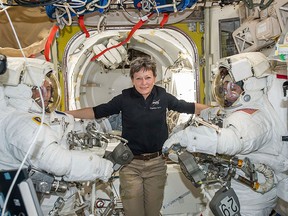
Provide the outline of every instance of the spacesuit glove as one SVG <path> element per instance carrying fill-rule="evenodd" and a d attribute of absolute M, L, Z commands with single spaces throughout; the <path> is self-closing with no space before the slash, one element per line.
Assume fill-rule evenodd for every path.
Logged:
<path fill-rule="evenodd" d="M 113 163 L 109 160 L 102 158 L 101 159 L 101 171 L 103 172 L 99 173 L 99 179 L 105 182 L 109 182 L 108 181 L 111 177 L 114 171 L 113 167 Z"/>
<path fill-rule="evenodd" d="M 163 146 L 162 151 L 164 154 L 169 152 L 172 146 L 178 143 L 183 147 L 186 147 L 186 150 L 190 152 L 198 152 L 210 154 L 214 155 L 216 154 L 218 138 L 216 131 L 213 129 L 205 126 L 193 127 L 195 126 L 190 126 L 183 130 L 178 132 L 174 134 L 169 138 L 166 140 Z"/>
<path fill-rule="evenodd" d="M 174 145 L 180 144 L 182 147 L 186 147 L 188 141 L 185 135 L 185 130 L 181 130 L 171 135 L 165 142 L 162 149 L 162 153 L 167 154 L 173 146 Z"/>
<path fill-rule="evenodd" d="M 62 160 L 64 165 L 65 162 L 68 170 L 68 167 L 70 171 L 62 178 L 67 181 L 92 181 L 98 179 L 100 179 L 104 181 L 108 181 L 108 180 L 111 176 L 114 170 L 113 169 L 113 164 L 112 162 L 108 160 L 98 156 L 96 153 L 85 151 L 70 151 L 65 153 L 67 159 L 63 160 Z M 66 162 L 70 161 L 70 163 Z"/>
<path fill-rule="evenodd" d="M 218 113 L 219 115 L 221 108 L 219 107 L 210 107 L 208 108 L 207 108 L 201 111 L 199 116 L 205 120 L 206 121 L 210 120 L 216 117 Z"/>

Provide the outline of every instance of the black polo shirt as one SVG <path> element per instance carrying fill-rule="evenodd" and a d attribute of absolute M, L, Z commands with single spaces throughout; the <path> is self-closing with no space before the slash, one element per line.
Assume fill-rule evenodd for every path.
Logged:
<path fill-rule="evenodd" d="M 183 100 L 179 100 L 174 96 L 166 92 L 164 88 L 158 86 L 154 86 L 151 93 L 145 101 L 144 97 L 139 93 L 138 93 L 134 87 L 123 90 L 121 94 L 115 97 L 107 103 L 93 107 L 95 117 L 97 118 L 107 117 L 114 114 L 119 114 L 121 111 L 122 117 L 122 137 L 128 140 L 128 145 L 134 155 L 137 155 L 145 153 L 151 153 L 161 151 L 164 143 L 168 137 L 168 130 L 166 116 L 167 109 L 176 111 L 183 113 L 193 114 L 195 111 L 195 104 L 187 102 Z"/>

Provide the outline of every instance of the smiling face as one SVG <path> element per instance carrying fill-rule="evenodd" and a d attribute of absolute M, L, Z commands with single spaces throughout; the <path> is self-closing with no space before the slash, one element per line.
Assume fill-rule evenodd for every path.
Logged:
<path fill-rule="evenodd" d="M 138 57 L 131 62 L 130 71 L 130 75 L 132 82 L 132 83 L 137 91 L 146 99 L 148 97 L 152 90 L 154 86 L 157 74 L 156 71 L 156 63 L 151 58 L 147 57 Z"/>
<path fill-rule="evenodd" d="M 50 100 L 52 96 L 52 85 L 49 81 L 45 80 L 44 81 L 41 87 L 40 88 L 44 102 L 44 107 L 47 108 L 50 102 Z M 38 89 L 39 88 L 33 88 L 32 91 L 32 97 L 41 108 L 42 106 L 42 101 L 41 103 L 40 93 Z"/>
<path fill-rule="evenodd" d="M 230 106 L 238 99 L 240 95 L 243 91 L 240 86 L 239 86 L 235 83 L 228 81 L 226 81 L 223 86 L 224 90 L 224 99 L 226 102 L 226 106 L 230 105 Z"/>
<path fill-rule="evenodd" d="M 228 69 L 224 67 L 219 67 L 219 71 L 213 81 L 212 87 L 213 85 L 212 92 L 214 97 L 220 106 L 225 107 L 229 107 L 233 105 L 244 91 L 242 87 L 240 86 L 243 86 L 243 82 L 239 81 L 240 82 L 235 83 L 232 78 L 228 71 Z"/>
<path fill-rule="evenodd" d="M 132 78 L 132 82 L 137 91 L 146 99 L 148 97 L 152 90 L 154 86 L 156 78 L 154 75 L 152 70 L 146 70 L 143 68 L 138 72 L 134 73 L 133 77 Z"/>

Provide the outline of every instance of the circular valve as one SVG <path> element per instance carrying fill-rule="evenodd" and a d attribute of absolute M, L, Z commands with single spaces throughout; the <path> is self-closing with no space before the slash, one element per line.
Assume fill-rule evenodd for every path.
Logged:
<path fill-rule="evenodd" d="M 96 203 L 95 203 L 97 208 L 103 208 L 104 206 L 104 201 L 102 200 L 97 200 Z"/>

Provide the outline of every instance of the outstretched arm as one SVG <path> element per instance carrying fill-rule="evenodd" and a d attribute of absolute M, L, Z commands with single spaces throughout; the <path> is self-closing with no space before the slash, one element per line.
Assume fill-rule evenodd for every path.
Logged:
<path fill-rule="evenodd" d="M 64 112 L 70 114 L 75 118 L 84 119 L 95 119 L 95 117 L 94 112 L 92 107 L 89 107 L 80 109 L 76 110 L 66 111 Z"/>
<path fill-rule="evenodd" d="M 209 107 L 208 105 L 197 103 L 195 103 L 195 114 L 198 114 L 199 115 L 201 111 Z"/>

